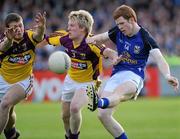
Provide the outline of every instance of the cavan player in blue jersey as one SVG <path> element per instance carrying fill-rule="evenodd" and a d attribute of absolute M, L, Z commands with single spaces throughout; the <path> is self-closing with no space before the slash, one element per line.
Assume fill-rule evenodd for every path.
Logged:
<path fill-rule="evenodd" d="M 89 109 L 93 111 L 97 108 L 102 108 L 99 111 L 98 116 L 100 120 L 109 133 L 116 139 L 127 139 L 125 132 L 121 125 L 112 117 L 113 109 L 116 106 L 121 102 L 134 98 L 136 98 L 143 86 L 144 74 L 145 67 L 150 54 L 154 58 L 161 72 L 170 85 L 177 91 L 179 84 L 177 78 L 173 77 L 170 72 L 169 66 L 162 55 L 157 44 L 153 38 L 148 31 L 147 31 L 142 27 L 138 25 L 135 11 L 131 7 L 123 5 L 116 9 L 113 13 L 113 17 L 115 21 L 117 26 L 111 29 L 107 32 L 94 36 L 86 40 L 89 43 L 97 43 L 98 41 L 103 42 L 107 40 L 111 40 L 112 42 L 116 44 L 118 55 L 122 57 L 121 61 L 113 67 L 112 75 L 108 81 L 101 94 L 101 98 L 98 99 L 98 97 L 95 91 L 93 86 L 88 86 L 87 91 L 89 98 Z"/>

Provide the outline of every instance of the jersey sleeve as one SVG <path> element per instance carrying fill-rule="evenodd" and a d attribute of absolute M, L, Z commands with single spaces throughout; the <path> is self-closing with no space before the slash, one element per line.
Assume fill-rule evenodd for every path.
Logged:
<path fill-rule="evenodd" d="M 33 39 L 33 34 L 34 34 L 33 30 L 26 30 L 27 34 L 29 38 L 33 44 L 35 46 L 37 43 L 38 42 Z"/>
<path fill-rule="evenodd" d="M 116 44 L 116 38 L 118 30 L 119 30 L 117 26 L 115 26 L 115 27 L 109 30 L 108 33 L 109 38 Z"/>
<path fill-rule="evenodd" d="M 144 29 L 141 29 L 142 38 L 143 38 L 146 48 L 147 46 L 149 50 L 156 49 L 154 48 L 159 48 L 158 44 L 157 43 L 153 37 L 149 32 Z"/>
<path fill-rule="evenodd" d="M 46 39 L 50 45 L 58 46 L 63 45 L 61 41 L 61 38 L 67 35 L 69 35 L 67 34 L 69 33 L 64 30 L 58 30 L 60 31 L 55 31 L 55 32 L 50 34 L 50 35 L 46 37 Z"/>
<path fill-rule="evenodd" d="M 96 53 L 97 56 L 100 57 L 100 55 L 103 55 L 103 51 L 106 49 L 105 45 L 101 44 L 102 45 L 98 44 L 100 45 L 89 44 L 90 49 L 95 53 Z"/>

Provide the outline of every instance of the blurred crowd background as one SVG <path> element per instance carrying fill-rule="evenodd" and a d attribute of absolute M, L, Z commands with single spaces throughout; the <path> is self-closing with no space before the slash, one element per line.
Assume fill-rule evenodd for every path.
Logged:
<path fill-rule="evenodd" d="M 113 10 L 117 7 L 122 4 L 126 4 L 132 6 L 135 10 L 137 14 L 138 19 L 138 23 L 146 28 L 150 31 L 157 41 L 160 46 L 161 51 L 165 54 L 169 56 L 180 56 L 180 0 L 0 0 L 0 33 L 3 33 L 4 29 L 3 21 L 7 14 L 11 12 L 17 12 L 23 17 L 25 26 L 27 28 L 32 28 L 33 24 L 33 18 L 36 13 L 46 11 L 47 13 L 47 29 L 46 33 L 48 34 L 56 30 L 61 29 L 66 29 L 67 25 L 68 15 L 70 11 L 75 10 L 84 9 L 89 11 L 93 15 L 95 22 L 93 32 L 94 34 L 101 33 L 108 30 L 115 25 L 112 18 L 112 14 Z M 37 53 L 36 62 L 34 68 L 37 70 L 43 70 L 47 69 L 47 61 L 49 54 L 56 50 L 52 47 L 48 46 L 46 47 L 37 49 Z"/>

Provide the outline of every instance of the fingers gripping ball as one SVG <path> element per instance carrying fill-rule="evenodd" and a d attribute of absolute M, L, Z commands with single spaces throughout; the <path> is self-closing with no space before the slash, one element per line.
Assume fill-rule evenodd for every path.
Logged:
<path fill-rule="evenodd" d="M 49 69 L 50 70 L 56 73 L 60 73 L 58 74 L 64 73 L 70 68 L 71 64 L 71 60 L 69 56 L 64 52 L 60 51 L 55 51 L 57 52 L 52 53 L 49 57 L 48 63 Z"/>

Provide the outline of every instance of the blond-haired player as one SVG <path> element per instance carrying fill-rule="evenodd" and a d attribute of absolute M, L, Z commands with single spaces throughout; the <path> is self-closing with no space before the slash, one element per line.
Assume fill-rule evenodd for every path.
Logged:
<path fill-rule="evenodd" d="M 44 37 L 45 25 L 46 20 L 45 19 L 45 14 L 38 13 L 35 18 L 36 25 L 34 31 L 30 30 L 25 30 L 22 17 L 16 13 L 11 13 L 6 16 L 5 21 L 5 31 L 0 40 L 0 97 L 0 135 L 4 131 L 6 139 L 17 139 L 20 134 L 15 130 L 16 115 L 14 110 L 14 106 L 22 100 L 26 98 L 30 92 L 32 86 L 33 80 L 32 73 L 33 63 L 35 59 L 35 50 L 37 42 L 41 42 Z"/>
<path fill-rule="evenodd" d="M 86 43 L 85 39 L 90 35 L 94 21 L 90 13 L 84 10 L 77 11 L 72 11 L 69 15 L 68 20 L 69 18 L 67 31 L 63 30 L 58 31 L 52 34 L 38 45 L 45 45 L 49 44 L 57 46 L 65 46 L 65 52 L 70 56 L 72 64 L 64 81 L 64 87 L 62 93 L 62 118 L 64 123 L 64 127 L 66 132 L 65 139 L 78 139 L 79 134 L 81 125 L 82 119 L 81 111 L 82 107 L 86 105 L 88 99 L 85 92 L 88 85 L 93 85 L 97 79 L 100 73 L 100 68 L 102 68 L 101 55 L 103 55 L 112 59 L 113 59 L 115 63 L 118 59 L 116 52 L 110 49 L 106 48 L 102 45 L 95 45 Z"/>

